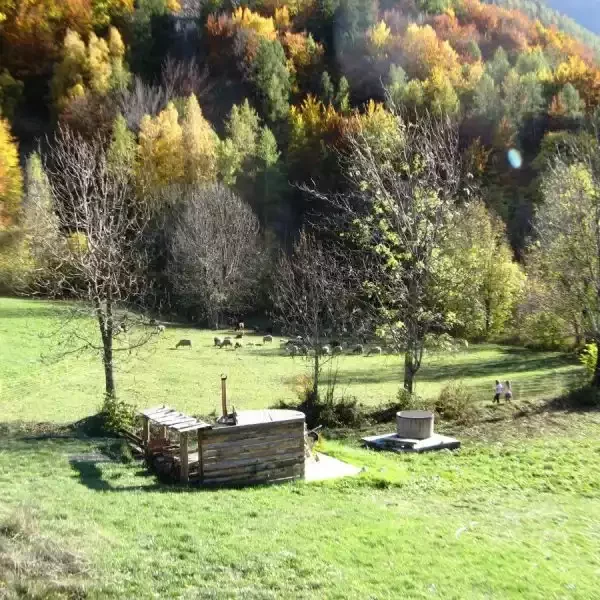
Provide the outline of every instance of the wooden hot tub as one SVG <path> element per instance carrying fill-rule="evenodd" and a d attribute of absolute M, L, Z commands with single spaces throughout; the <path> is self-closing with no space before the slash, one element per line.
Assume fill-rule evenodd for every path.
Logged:
<path fill-rule="evenodd" d="M 255 483 L 290 480 L 304 477 L 305 450 L 305 417 L 303 413 L 289 410 L 252 410 L 237 413 L 237 425 L 217 425 L 210 429 L 202 430 L 199 445 L 199 451 L 190 457 L 190 478 L 193 474 L 206 484 L 227 483 Z"/>
<path fill-rule="evenodd" d="M 181 482 L 196 481 L 209 485 L 248 484 L 276 482 L 303 478 L 305 473 L 305 416 L 301 412 L 275 409 L 242 411 L 236 414 L 236 424 L 208 424 L 164 407 L 160 409 L 151 409 L 142 413 L 145 419 L 144 436 L 146 443 L 148 463 L 160 473 Z M 151 440 L 149 423 L 162 429 L 161 440 Z M 167 429 L 178 438 L 179 443 L 173 443 Z"/>

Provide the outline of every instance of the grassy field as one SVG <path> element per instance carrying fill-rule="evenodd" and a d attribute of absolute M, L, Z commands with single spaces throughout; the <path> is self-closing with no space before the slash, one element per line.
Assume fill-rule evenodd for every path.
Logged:
<path fill-rule="evenodd" d="M 112 440 L 85 438 L 61 424 L 92 414 L 99 404 L 103 377 L 96 358 L 81 357 L 55 363 L 39 362 L 54 347 L 46 337 L 61 306 L 19 300 L 0 300 L 0 509 L 0 598 L 47 598 L 382 599 L 597 599 L 600 564 L 600 413 L 559 412 L 544 404 L 576 378 L 579 369 L 560 355 L 531 353 L 511 348 L 479 347 L 457 355 L 437 356 L 424 370 L 421 390 L 431 394 L 456 377 L 481 390 L 481 402 L 489 402 L 489 386 L 497 376 L 516 380 L 516 407 L 504 407 L 492 418 L 453 432 L 465 442 L 461 451 L 401 456 L 363 450 L 358 443 L 359 431 L 340 440 L 324 441 L 324 451 L 364 468 L 359 477 L 335 481 L 212 491 L 159 484 L 136 462 L 122 462 Z M 135 398 L 145 405 L 167 401 L 185 410 L 209 411 L 218 401 L 218 375 L 226 370 L 240 406 L 263 406 L 294 395 L 289 382 L 305 368 L 267 348 L 247 349 L 239 354 L 211 349 L 209 332 L 170 329 L 157 345 L 118 373 L 122 390 L 139 389 Z M 339 363 L 347 391 L 372 404 L 390 398 L 396 391 L 397 359 L 348 357 Z M 193 351 L 169 349 L 180 336 L 193 338 Z"/>
<path fill-rule="evenodd" d="M 277 338 L 271 346 L 247 346 L 237 351 L 216 349 L 211 342 L 216 332 L 168 326 L 166 333 L 131 356 L 119 354 L 117 366 L 117 387 L 120 395 L 141 407 L 165 404 L 197 414 L 208 414 L 220 406 L 220 375 L 227 372 L 229 397 L 237 409 L 264 407 L 296 399 L 295 389 L 299 376 L 309 371 L 305 359 L 284 357 Z M 61 360 L 55 360 L 59 353 L 57 329 L 63 305 L 20 299 L 0 299 L 0 413 L 3 420 L 70 422 L 86 417 L 97 410 L 102 398 L 103 374 L 99 358 L 90 353 L 71 355 Z M 537 353 L 522 349 L 479 345 L 461 353 L 429 355 L 419 376 L 417 391 L 424 396 L 434 396 L 449 381 L 461 380 L 475 389 L 481 402 L 489 402 L 495 378 L 512 380 L 516 399 L 530 402 L 559 395 L 580 374 L 580 368 L 569 359 L 557 353 Z M 331 368 L 338 370 L 336 395 L 355 398 L 361 402 L 374 405 L 393 400 L 401 383 L 402 361 L 398 356 L 344 356 L 324 367 L 326 376 Z M 194 347 L 174 350 L 174 346 L 180 338 L 191 338 Z M 247 336 L 243 343 L 262 343 L 262 337 Z M 82 321 L 80 327 L 95 327 L 93 321 Z"/>

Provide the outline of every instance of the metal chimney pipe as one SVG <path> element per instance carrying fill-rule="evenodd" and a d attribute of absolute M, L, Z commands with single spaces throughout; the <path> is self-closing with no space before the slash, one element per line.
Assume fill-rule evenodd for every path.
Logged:
<path fill-rule="evenodd" d="M 223 374 L 221 376 L 222 405 L 222 416 L 226 419 L 228 415 L 227 404 L 227 400 L 226 385 L 227 375 Z"/>

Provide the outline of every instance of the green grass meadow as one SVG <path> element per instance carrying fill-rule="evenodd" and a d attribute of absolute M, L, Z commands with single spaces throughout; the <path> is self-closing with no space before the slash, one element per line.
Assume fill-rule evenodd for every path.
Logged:
<path fill-rule="evenodd" d="M 114 440 L 84 437 L 62 425 L 93 414 L 101 402 L 102 372 L 97 356 L 71 356 L 61 361 L 52 360 L 57 345 L 47 335 L 55 328 L 58 305 L 34 301 L 0 299 L 0 599 L 10 598 L 353 599 L 600 599 L 600 413 L 554 411 L 544 405 L 578 379 L 580 368 L 565 356 L 490 346 L 476 347 L 456 354 L 431 356 L 418 384 L 421 394 L 435 394 L 447 381 L 460 380 L 476 389 L 481 403 L 489 406 L 492 381 L 498 377 L 515 381 L 515 407 L 503 407 L 472 427 L 452 431 L 464 441 L 462 450 L 421 455 L 399 455 L 362 450 L 358 433 L 323 441 L 323 451 L 364 468 L 359 477 L 319 483 L 300 482 L 242 489 L 207 490 L 159 484 L 139 463 L 119 460 Z M 212 332 L 171 327 L 153 346 L 128 359 L 117 375 L 119 390 L 140 405 L 169 404 L 185 411 L 208 412 L 219 405 L 219 374 L 228 373 L 232 401 L 241 408 L 259 407 L 294 398 L 293 382 L 307 367 L 302 361 L 279 355 L 278 346 L 246 348 L 239 352 L 212 349 Z M 339 363 L 339 393 L 373 405 L 394 398 L 401 374 L 398 358 L 384 357 L 343 357 Z M 193 349 L 171 350 L 179 338 L 192 338 Z"/>
<path fill-rule="evenodd" d="M 309 372 L 310 365 L 301 357 L 291 358 L 283 354 L 277 337 L 272 344 L 256 347 L 247 344 L 262 343 L 262 336 L 245 336 L 244 348 L 236 350 L 214 348 L 213 336 L 228 333 L 168 326 L 164 334 L 131 355 L 121 353 L 116 356 L 116 380 L 119 395 L 142 408 L 164 404 L 197 414 L 207 414 L 220 408 L 220 378 L 222 373 L 228 374 L 228 395 L 232 404 L 239 410 L 271 406 L 281 401 L 295 401 L 298 377 Z M 0 299 L 0 370 L 2 385 L 0 392 L 0 413 L 5 420 L 72 422 L 94 413 L 101 403 L 104 384 L 102 366 L 98 356 L 90 352 L 79 353 L 58 359 L 64 349 L 60 346 L 60 314 L 65 306 L 45 302 L 15 299 Z M 446 383 L 459 380 L 474 388 L 480 402 L 488 402 L 493 396 L 494 379 L 511 380 L 516 399 L 528 402 L 558 396 L 579 376 L 582 369 L 570 359 L 556 353 L 538 353 L 523 349 L 493 346 L 476 346 L 456 353 L 437 354 L 427 357 L 418 378 L 417 392 L 424 396 L 435 396 Z M 369 357 L 346 355 L 332 361 L 324 367 L 325 380 L 337 371 L 336 396 L 353 397 L 366 404 L 375 405 L 393 400 L 401 383 L 403 367 L 402 357 L 387 355 Z M 193 348 L 173 349 L 181 338 L 191 339 Z M 81 327 L 96 327 L 92 320 L 81 322 Z"/>

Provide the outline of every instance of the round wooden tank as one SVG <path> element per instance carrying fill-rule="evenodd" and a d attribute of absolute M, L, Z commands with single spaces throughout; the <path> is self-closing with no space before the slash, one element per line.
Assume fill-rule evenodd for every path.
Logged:
<path fill-rule="evenodd" d="M 434 414 L 429 411 L 412 410 L 408 411 L 402 411 L 398 412 L 396 417 L 397 425 L 397 435 L 402 438 L 415 439 L 419 440 L 428 438 L 433 436 L 434 430 Z"/>

